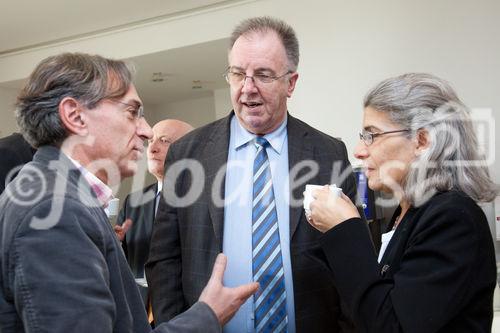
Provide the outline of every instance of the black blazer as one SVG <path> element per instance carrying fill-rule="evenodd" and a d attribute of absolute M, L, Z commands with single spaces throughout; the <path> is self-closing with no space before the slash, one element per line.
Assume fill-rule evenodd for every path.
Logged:
<path fill-rule="evenodd" d="M 188 158 L 198 161 L 204 167 L 205 179 L 193 179 L 191 172 L 183 172 L 174 179 L 165 178 L 164 182 L 171 185 L 162 192 L 167 199 L 174 189 L 179 197 L 186 195 L 192 185 L 195 190 L 204 187 L 198 200 L 186 207 L 174 207 L 161 200 L 154 226 L 149 260 L 146 266 L 146 273 L 150 289 L 155 320 L 161 322 L 168 320 L 196 302 L 209 278 L 216 255 L 222 251 L 224 212 L 223 204 L 217 206 L 212 199 L 213 183 L 219 170 L 225 170 L 228 152 L 231 112 L 229 116 L 189 133 L 171 146 L 166 159 L 166 169 L 177 161 Z M 294 286 L 295 316 L 297 332 L 340 332 L 342 327 L 349 327 L 342 315 L 338 295 L 326 264 L 312 258 L 311 253 L 320 249 L 318 240 L 321 234 L 309 225 L 303 213 L 302 200 L 305 183 L 290 192 L 291 199 L 299 200 L 298 204 L 290 208 L 291 263 Z M 354 200 L 356 192 L 354 175 L 349 170 L 343 179 L 338 178 L 343 169 L 350 167 L 345 146 L 342 142 L 316 130 L 298 119 L 288 116 L 288 148 L 290 169 L 303 160 L 311 160 L 319 163 L 319 173 L 307 183 L 320 184 L 335 183 L 343 188 L 344 192 Z M 223 198 L 225 185 L 223 176 L 215 188 Z M 296 177 L 300 177 L 309 170 L 302 170 Z"/>
<path fill-rule="evenodd" d="M 122 244 L 127 260 L 135 278 L 144 278 L 144 269 L 149 253 L 150 242 L 153 228 L 155 204 L 155 198 L 157 190 L 157 183 L 150 185 L 139 191 L 129 194 L 126 198 L 117 219 L 117 224 L 122 225 L 126 219 L 130 218 L 134 222 L 128 231 Z M 147 304 L 147 288 L 140 286 L 141 295 L 145 304 Z"/>
<path fill-rule="evenodd" d="M 31 161 L 35 152 L 35 149 L 31 147 L 21 134 L 17 133 L 14 133 L 6 137 L 0 139 L 0 154 L 1 158 L 0 169 L 0 195 L 4 190 L 6 185 L 6 181 L 12 180 L 17 174 L 17 172 L 8 179 L 7 178 L 11 170 L 28 162 Z"/>
<path fill-rule="evenodd" d="M 418 208 L 410 208 L 397 228 L 385 252 L 380 264 L 369 242 L 369 236 L 359 219 L 351 219 L 333 228 L 324 235 L 322 245 L 330 265 L 340 294 L 352 312 L 356 323 L 364 332 L 451 332 L 490 332 L 493 313 L 493 296 L 496 280 L 496 263 L 492 238 L 485 215 L 473 200 L 461 192 L 451 191 L 438 194 Z M 357 240 L 352 242 L 349 238 Z"/>

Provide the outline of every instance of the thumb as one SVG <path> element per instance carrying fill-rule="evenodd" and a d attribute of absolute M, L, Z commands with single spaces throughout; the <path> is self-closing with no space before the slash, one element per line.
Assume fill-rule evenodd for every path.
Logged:
<path fill-rule="evenodd" d="M 340 196 L 343 200 L 347 202 L 351 202 L 350 198 L 345 194 L 342 192 L 341 191 Z"/>
<path fill-rule="evenodd" d="M 223 277 L 225 270 L 227 262 L 227 258 L 224 254 L 220 253 L 216 258 L 216 260 L 214 264 L 212 274 L 210 280 L 214 280 L 219 282 L 222 283 Z"/>
<path fill-rule="evenodd" d="M 255 282 L 239 286 L 235 288 L 234 287 L 234 291 L 242 301 L 244 301 L 249 297 L 255 293 L 259 288 L 259 283 Z"/>
<path fill-rule="evenodd" d="M 131 226 L 133 222 L 132 221 L 131 219 L 126 219 L 124 223 L 122 224 L 123 232 L 125 232 L 126 233 Z"/>
<path fill-rule="evenodd" d="M 128 229 L 132 224 L 133 223 L 131 219 L 129 218 L 127 218 L 123 224 L 124 227 Z"/>

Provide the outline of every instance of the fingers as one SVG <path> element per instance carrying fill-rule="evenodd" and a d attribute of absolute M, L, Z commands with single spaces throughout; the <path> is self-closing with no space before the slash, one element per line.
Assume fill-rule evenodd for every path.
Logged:
<path fill-rule="evenodd" d="M 222 283 L 223 277 L 225 270 L 227 262 L 227 257 L 222 253 L 220 253 L 216 258 L 216 260 L 214 264 L 212 274 L 210 280 L 214 280 L 218 281 Z"/>
<path fill-rule="evenodd" d="M 122 229 L 125 234 L 128 230 L 129 230 L 132 225 L 132 223 L 133 223 L 131 219 L 126 219 L 124 223 L 122 225 Z"/>
<path fill-rule="evenodd" d="M 233 289 L 237 296 L 242 302 L 242 303 L 252 295 L 259 289 L 259 283 L 255 282 L 239 286 Z"/>
<path fill-rule="evenodd" d="M 347 195 L 342 192 L 341 193 L 341 198 L 346 201 L 350 201 L 350 199 Z"/>

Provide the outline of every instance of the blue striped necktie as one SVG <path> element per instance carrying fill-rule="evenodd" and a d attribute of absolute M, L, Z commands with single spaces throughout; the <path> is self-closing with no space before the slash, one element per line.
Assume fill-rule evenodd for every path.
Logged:
<path fill-rule="evenodd" d="M 253 197 L 252 220 L 252 234 L 253 280 L 260 283 L 260 288 L 254 296 L 255 326 L 255 332 L 287 332 L 286 294 L 285 289 L 283 264 L 280 243 L 279 229 L 272 182 L 271 171 L 266 149 L 270 144 L 264 137 L 256 137 L 255 142 L 257 150 L 253 168 Z"/>

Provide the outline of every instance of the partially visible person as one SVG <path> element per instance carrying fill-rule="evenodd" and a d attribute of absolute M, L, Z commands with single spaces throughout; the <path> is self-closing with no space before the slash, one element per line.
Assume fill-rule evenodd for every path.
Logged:
<path fill-rule="evenodd" d="M 158 206 L 163 183 L 165 158 L 170 145 L 178 139 L 191 131 L 193 127 L 187 123 L 176 119 L 167 119 L 159 122 L 152 127 L 153 137 L 149 140 L 147 150 L 147 157 L 148 171 L 156 178 L 157 182 L 127 196 L 122 209 L 119 214 L 115 228 L 119 235 L 129 265 L 135 278 L 145 280 L 144 267 L 148 257 L 151 237 L 154 219 Z M 143 285 L 138 285 L 145 304 L 148 305 L 148 291 L 147 287 Z"/>
<path fill-rule="evenodd" d="M 447 82 L 428 74 L 408 74 L 384 80 L 370 91 L 364 101 L 363 129 L 354 155 L 363 161 L 369 187 L 374 190 L 392 193 L 399 201 L 399 207 L 395 212 L 387 231 L 382 237 L 382 250 L 377 258 L 365 226 L 352 202 L 345 195 L 337 199 L 325 188 L 314 193 L 316 199 L 311 205 L 311 225 L 323 232 L 322 246 L 341 297 L 347 303 L 357 325 L 363 332 L 490 332 L 493 314 L 493 296 L 496 280 L 495 254 L 491 235 L 485 215 L 475 201 L 492 201 L 498 189 L 491 180 L 483 157 L 479 154 L 478 142 L 468 110 Z"/>
<path fill-rule="evenodd" d="M 124 62 L 80 53 L 67 53 L 47 58 L 39 64 L 29 78 L 17 101 L 17 121 L 25 138 L 37 151 L 32 162 L 26 164 L 0 197 L 0 289 L 0 332 L 94 332 L 139 333 L 151 331 L 140 295 L 119 243 L 104 210 L 112 196 L 110 186 L 135 173 L 144 148 L 143 143 L 154 135 L 144 118 L 142 102 L 132 82 L 131 73 Z M 226 259 L 223 254 L 216 258 L 212 276 L 198 302 L 186 312 L 156 328 L 154 332 L 220 332 L 221 327 L 256 289 L 257 285 L 253 284 L 231 289 L 221 285 Z"/>
<path fill-rule="evenodd" d="M 12 180 L 17 174 L 19 169 L 25 164 L 32 160 L 35 150 L 22 136 L 20 133 L 14 133 L 6 137 L 0 138 L 0 154 L 1 158 L 0 167 L 0 195 L 4 191 L 6 184 Z"/>

